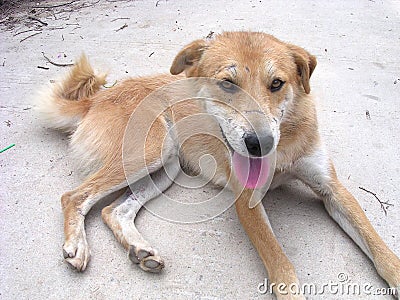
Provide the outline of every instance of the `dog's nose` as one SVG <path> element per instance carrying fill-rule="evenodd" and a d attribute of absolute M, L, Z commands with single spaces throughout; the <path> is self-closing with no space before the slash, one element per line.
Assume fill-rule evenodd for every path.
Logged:
<path fill-rule="evenodd" d="M 261 135 L 259 136 L 254 133 L 255 134 L 247 134 L 244 139 L 246 146 L 246 147 L 248 151 L 252 156 L 261 157 L 268 154 L 272 149 L 274 145 L 274 138 L 270 135 Z"/>

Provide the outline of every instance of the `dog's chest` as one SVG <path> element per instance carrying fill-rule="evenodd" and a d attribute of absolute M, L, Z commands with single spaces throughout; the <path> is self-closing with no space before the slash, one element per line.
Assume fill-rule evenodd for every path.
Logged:
<path fill-rule="evenodd" d="M 198 141 L 189 140 L 180 147 L 180 153 L 179 153 L 181 165 L 186 173 L 201 178 L 204 183 L 212 183 L 219 186 L 225 186 L 227 183 L 231 169 L 229 152 L 225 146 L 215 142 L 211 137 L 206 137 Z"/>

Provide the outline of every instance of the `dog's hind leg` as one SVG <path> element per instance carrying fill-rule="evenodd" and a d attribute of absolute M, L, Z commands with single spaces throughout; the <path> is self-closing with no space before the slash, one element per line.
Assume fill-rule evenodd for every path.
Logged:
<path fill-rule="evenodd" d="M 171 156 L 176 155 L 175 142 L 167 133 L 166 122 L 161 118 L 156 118 L 148 132 L 136 130 L 130 130 L 129 139 L 126 139 L 124 144 L 125 148 L 124 153 L 121 148 L 110 149 L 110 153 L 117 153 L 111 159 L 106 161 L 101 169 L 92 175 L 81 185 L 76 189 L 63 195 L 61 200 L 64 214 L 64 224 L 65 242 L 63 248 L 64 256 L 69 263 L 79 271 L 83 271 L 86 267 L 89 259 L 89 251 L 84 228 L 84 224 L 85 216 L 96 202 L 115 191 L 119 190 L 125 187 L 130 183 L 136 182 L 150 174 L 155 172 L 163 167 L 163 157 L 166 162 Z M 140 142 L 145 140 L 140 134 L 145 134 L 146 140 L 146 145 L 142 147 Z M 124 160 L 122 160 L 122 154 L 124 154 Z M 128 175 L 126 179 L 125 173 Z"/>
<path fill-rule="evenodd" d="M 92 207 L 95 204 L 104 197 L 127 186 L 128 182 L 139 182 L 147 176 L 149 169 L 145 166 L 141 166 L 138 161 L 137 171 L 131 170 L 128 180 L 126 179 L 123 167 L 120 163 L 112 164 L 107 164 L 102 168 L 90 177 L 76 189 L 66 193 L 62 196 L 61 200 L 64 216 L 64 227 L 65 241 L 63 247 L 64 259 L 79 271 L 84 271 L 87 265 L 90 255 L 84 227 L 84 223 L 85 217 Z M 153 171 L 157 174 L 157 170 L 162 168 L 162 160 L 156 157 L 150 164 Z"/>
<path fill-rule="evenodd" d="M 90 177 L 81 185 L 76 189 L 66 193 L 62 196 L 61 200 L 64 216 L 64 227 L 65 241 L 63 247 L 64 259 L 79 271 L 84 271 L 89 260 L 90 255 L 84 227 L 84 222 L 86 214 L 90 211 L 91 207 L 102 198 L 128 185 L 126 181 L 122 167 L 118 168 L 111 168 L 104 167 Z"/>
<path fill-rule="evenodd" d="M 148 176 L 145 177 L 131 185 L 129 189 L 116 201 L 102 210 L 102 216 L 104 221 L 113 232 L 118 240 L 128 252 L 128 256 L 132 262 L 139 264 L 140 268 L 146 271 L 153 272 L 158 272 L 164 267 L 164 263 L 157 250 L 150 245 L 139 232 L 136 227 L 134 222 L 137 214 L 141 207 L 148 201 L 158 196 L 172 184 L 180 169 L 178 161 L 174 162 L 168 163 L 164 167 Z M 164 171 L 166 167 L 168 172 Z"/>

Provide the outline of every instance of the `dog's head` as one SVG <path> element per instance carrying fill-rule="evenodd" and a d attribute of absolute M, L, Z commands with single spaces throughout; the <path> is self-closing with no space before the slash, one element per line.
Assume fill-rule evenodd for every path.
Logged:
<path fill-rule="evenodd" d="M 288 111 L 293 110 L 296 100 L 300 99 L 310 92 L 310 77 L 316 65 L 316 59 L 302 48 L 283 42 L 267 34 L 256 32 L 225 32 L 210 40 L 197 40 L 184 47 L 175 58 L 170 70 L 173 75 L 185 72 L 187 77 L 198 77 L 214 79 L 200 89 L 200 96 L 215 99 L 211 101 L 205 101 L 205 107 L 208 112 L 216 117 L 222 132 L 232 150 L 235 159 L 235 153 L 240 157 L 258 158 L 266 156 L 275 150 L 279 142 L 281 123 L 285 122 L 285 117 Z"/>

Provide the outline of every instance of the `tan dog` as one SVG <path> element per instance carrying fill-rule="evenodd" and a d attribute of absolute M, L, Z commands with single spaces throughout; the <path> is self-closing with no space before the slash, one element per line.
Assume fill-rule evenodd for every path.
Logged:
<path fill-rule="evenodd" d="M 371 225 L 357 201 L 338 180 L 334 168 L 320 140 L 314 103 L 310 93 L 309 79 L 316 65 L 316 59 L 302 48 L 282 42 L 268 34 L 249 32 L 227 32 L 217 36 L 212 40 L 196 40 L 182 49 L 175 58 L 170 71 L 174 75 L 184 72 L 187 77 L 200 77 L 223 80 L 213 86 L 209 84 L 207 89 L 198 88 L 200 95 L 218 93 L 219 89 L 234 95 L 239 87 L 254 99 L 256 106 L 238 98 L 235 106 L 240 113 L 230 111 L 224 103 L 209 101 L 202 103 L 201 99 L 190 103 L 167 103 L 174 93 L 185 93 L 183 84 L 181 91 L 171 90 L 159 103 L 155 101 L 148 111 L 165 108 L 163 113 L 139 117 L 135 124 L 144 129 L 132 133 L 131 141 L 125 141 L 124 147 L 133 155 L 122 159 L 124 132 L 132 113 L 148 95 L 158 88 L 185 77 L 166 75 L 128 79 L 110 89 L 100 90 L 105 81 L 105 75 L 95 75 L 86 58 L 82 56 L 68 76 L 41 100 L 38 109 L 51 126 L 73 132 L 71 142 L 72 150 L 92 173 L 78 188 L 63 195 L 61 200 L 64 214 L 65 241 L 63 248 L 65 260 L 80 271 L 84 271 L 90 258 L 84 227 L 85 216 L 98 200 L 118 190 L 125 191 L 129 183 L 132 191 L 123 194 L 118 201 L 103 209 L 102 218 L 128 252 L 130 259 L 146 271 L 157 272 L 165 266 L 158 253 L 138 232 L 134 223 L 135 216 L 144 203 L 160 194 L 171 185 L 179 170 L 170 159 L 179 156 L 182 163 L 191 169 L 198 170 L 198 162 L 203 153 L 211 154 L 217 162 L 216 172 L 210 176 L 215 184 L 228 186 L 234 193 L 236 210 L 240 220 L 266 267 L 270 282 L 289 284 L 299 282 L 294 269 L 275 237 L 262 204 L 258 200 L 253 208 L 249 208 L 249 198 L 262 198 L 261 190 L 241 178 L 234 158 L 250 161 L 276 152 L 276 168 L 271 188 L 275 188 L 289 178 L 299 179 L 307 185 L 322 199 L 329 214 L 349 235 L 373 262 L 379 274 L 393 287 L 400 291 L 400 260 L 385 244 Z M 175 128 L 176 140 L 168 134 L 172 126 L 190 115 L 199 112 L 209 113 L 203 121 Z M 217 138 L 201 134 L 183 141 L 180 130 L 194 131 L 200 127 Z M 148 168 L 152 174 L 151 179 L 156 182 L 158 189 L 154 189 L 145 175 Z M 301 295 L 278 295 L 279 299 L 303 299 Z M 262 177 L 251 165 L 248 176 Z M 138 139 L 145 140 L 145 150 L 135 145 Z M 169 172 L 168 177 L 164 169 L 169 163 Z M 137 181 L 142 188 L 135 191 Z"/>

